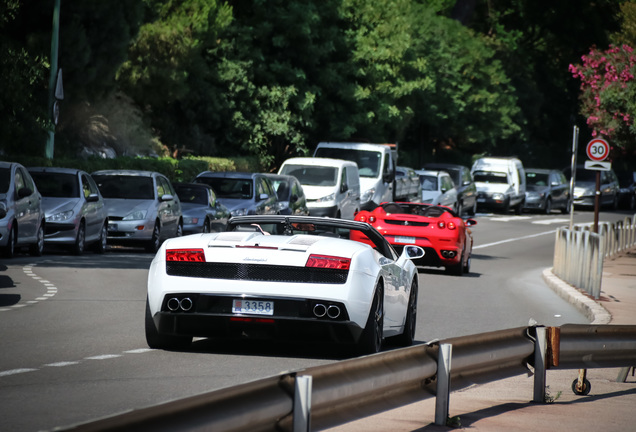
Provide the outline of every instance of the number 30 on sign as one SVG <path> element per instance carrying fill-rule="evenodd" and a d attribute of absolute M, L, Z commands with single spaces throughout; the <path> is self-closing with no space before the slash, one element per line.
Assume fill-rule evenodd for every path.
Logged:
<path fill-rule="evenodd" d="M 587 155 L 590 160 L 595 161 L 601 161 L 607 158 L 609 154 L 610 149 L 609 145 L 606 140 L 600 139 L 592 139 L 588 144 L 586 150 Z"/>

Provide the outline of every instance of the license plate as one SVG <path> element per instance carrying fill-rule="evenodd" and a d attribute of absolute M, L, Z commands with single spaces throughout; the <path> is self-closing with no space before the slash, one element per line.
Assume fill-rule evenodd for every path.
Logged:
<path fill-rule="evenodd" d="M 271 315 L 273 315 L 274 311 L 274 302 L 272 301 L 233 299 L 232 310 L 233 313 L 242 314 Z"/>
<path fill-rule="evenodd" d="M 415 244 L 415 237 L 396 236 L 395 239 L 396 242 L 399 243 L 411 244 Z"/>
<path fill-rule="evenodd" d="M 477 202 L 484 202 L 487 201 L 483 198 L 479 198 L 478 197 Z"/>

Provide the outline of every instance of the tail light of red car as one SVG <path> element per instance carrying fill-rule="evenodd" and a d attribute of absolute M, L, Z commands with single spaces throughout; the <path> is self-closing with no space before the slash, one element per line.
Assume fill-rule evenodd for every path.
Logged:
<path fill-rule="evenodd" d="M 458 227 L 456 225 L 453 221 L 449 221 L 447 224 L 445 221 L 438 221 L 437 226 L 441 229 L 447 228 L 450 230 L 454 230 Z"/>

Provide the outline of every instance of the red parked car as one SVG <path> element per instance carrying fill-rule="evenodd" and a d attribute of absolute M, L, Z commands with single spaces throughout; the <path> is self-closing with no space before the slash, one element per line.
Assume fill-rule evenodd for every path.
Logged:
<path fill-rule="evenodd" d="M 372 211 L 361 211 L 355 216 L 355 220 L 369 223 L 382 233 L 391 245 L 400 253 L 404 246 L 412 244 L 422 247 L 425 251 L 424 257 L 414 261 L 416 265 L 426 266 L 443 267 L 450 273 L 457 275 L 462 275 L 470 271 L 471 256 L 473 243 L 472 233 L 469 227 L 478 223 L 473 219 L 463 219 L 453 210 L 448 207 L 420 203 L 391 202 L 383 203 Z M 363 235 L 356 231 L 352 231 L 350 239 L 368 243 Z"/>

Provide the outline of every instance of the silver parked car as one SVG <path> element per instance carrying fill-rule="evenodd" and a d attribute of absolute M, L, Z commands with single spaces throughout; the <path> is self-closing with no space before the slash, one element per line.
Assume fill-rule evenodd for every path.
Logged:
<path fill-rule="evenodd" d="M 108 243 L 136 246 L 144 246 L 148 252 L 156 252 L 165 239 L 183 235 L 183 225 L 181 204 L 168 178 L 158 172 L 130 170 L 105 170 L 92 173 L 93 178 L 97 184 L 104 199 L 108 215 Z"/>
<path fill-rule="evenodd" d="M 42 206 L 45 214 L 46 222 L 44 241 L 46 245 L 57 245 L 70 247 L 73 252 L 78 255 L 82 254 L 87 246 L 91 245 L 96 253 L 102 253 L 106 250 L 107 240 L 108 217 L 103 199 L 96 184 L 89 174 L 78 169 L 41 167 L 30 167 L 28 170 L 35 182 L 42 196 Z"/>
<path fill-rule="evenodd" d="M 17 163 L 11 162 L 0 162 L 0 248 L 4 256 L 8 258 L 13 257 L 16 251 L 23 246 L 29 246 L 31 255 L 41 256 L 44 245 L 44 231 L 45 223 L 40 194 L 34 182 L 25 167 Z"/>
<path fill-rule="evenodd" d="M 570 195 L 570 186 L 565 176 L 561 171 L 550 169 L 542 169 L 526 168 L 525 172 L 526 180 L 526 198 L 523 209 L 526 210 L 538 210 L 549 215 L 553 209 L 559 209 L 564 214 L 569 213 L 571 200 Z"/>
<path fill-rule="evenodd" d="M 219 202 L 214 191 L 209 185 L 196 183 L 175 183 L 173 185 L 181 203 L 183 218 L 183 230 L 184 234 L 204 233 L 225 231 L 230 214 L 229 209 Z"/>

